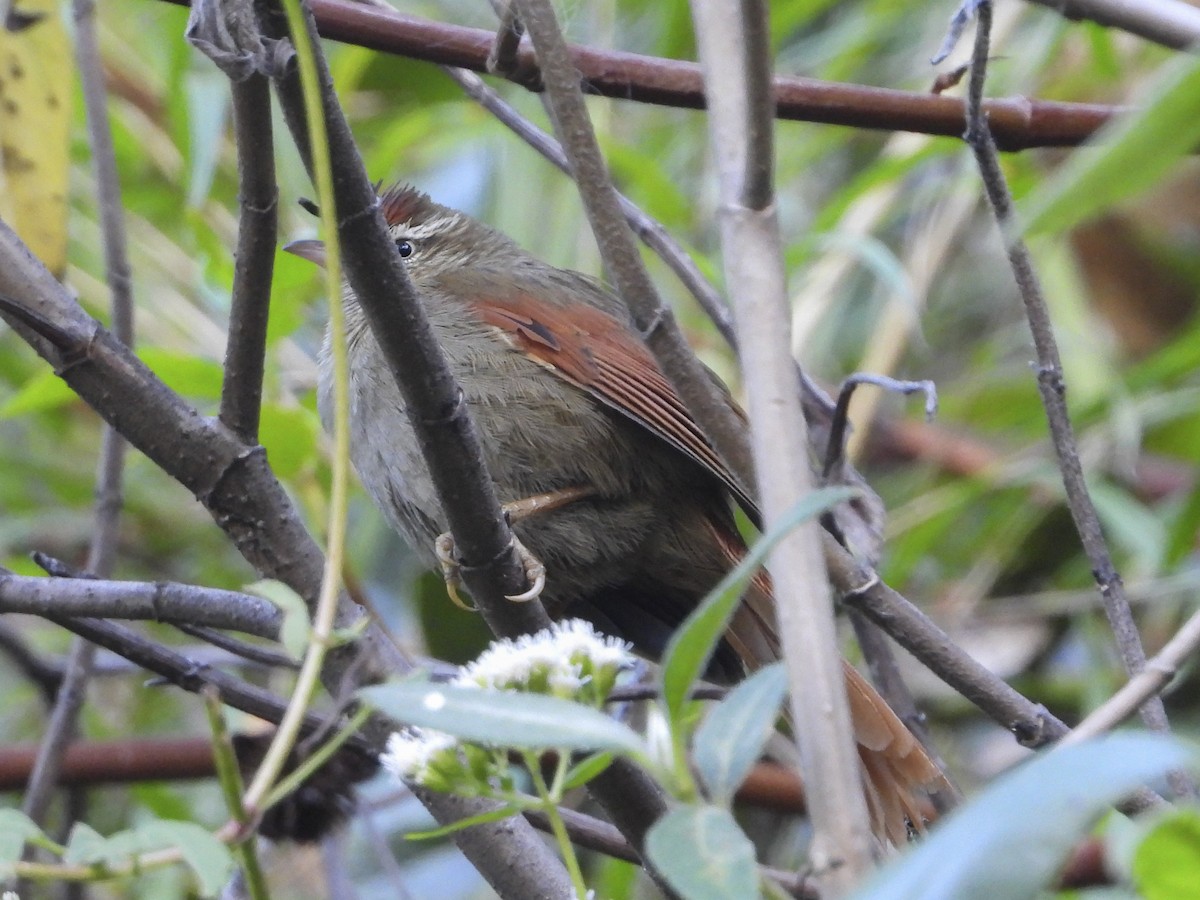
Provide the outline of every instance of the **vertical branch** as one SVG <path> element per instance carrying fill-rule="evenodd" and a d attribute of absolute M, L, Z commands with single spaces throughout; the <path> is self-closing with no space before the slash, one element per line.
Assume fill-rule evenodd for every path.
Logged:
<path fill-rule="evenodd" d="M 722 336 L 732 346 L 737 345 L 731 313 L 716 289 L 705 277 L 689 254 L 678 244 L 663 225 L 639 208 L 625 195 L 618 193 L 618 202 L 631 229 L 672 271 L 704 311 Z M 442 70 L 461 87 L 463 91 L 545 159 L 569 177 L 572 167 L 560 144 L 517 111 L 494 91 L 477 75 L 469 70 L 443 65 Z"/>
<path fill-rule="evenodd" d="M 694 0 L 692 7 L 708 102 L 711 141 L 720 179 L 722 248 L 727 284 L 735 287 L 734 306 L 748 396 L 752 446 L 767 529 L 813 488 L 805 420 L 800 406 L 798 381 L 791 353 L 782 248 L 773 198 L 773 130 L 766 6 L 759 0 L 746 0 L 736 5 Z M 772 555 L 770 567 L 776 588 L 778 620 L 791 689 L 791 701 L 814 832 L 811 856 L 825 890 L 832 896 L 845 895 L 872 866 L 871 838 L 847 701 L 819 525 L 814 522 L 795 530 Z"/>
<path fill-rule="evenodd" d="M 124 218 L 111 131 L 107 117 L 105 88 L 95 31 L 94 0 L 75 0 L 73 8 L 76 27 L 76 57 L 80 72 L 97 186 L 97 196 L 103 237 L 107 280 L 111 295 L 112 330 L 119 341 L 131 346 L 133 337 L 133 304 Z M 65 671 L 21 808 L 33 821 L 42 821 L 61 767 L 62 757 L 73 738 L 80 709 L 83 704 L 95 654 L 95 646 L 79 637 L 72 644 Z M 86 569 L 95 576 L 106 577 L 111 573 L 115 557 L 122 500 L 122 482 L 125 440 L 107 423 L 103 427 L 95 493 L 93 529 Z"/>
<path fill-rule="evenodd" d="M 1066 389 L 1060 357 L 1046 301 L 1027 247 L 1020 237 L 1011 196 L 983 108 L 983 96 L 990 42 L 992 11 L 990 0 L 974 0 L 963 7 L 968 13 L 973 6 L 977 15 L 977 30 L 967 97 L 967 128 L 964 138 L 974 153 L 988 198 L 1006 244 L 1006 250 L 1025 309 L 1037 354 L 1037 382 L 1064 485 L 1068 507 L 1090 564 L 1126 671 L 1132 677 L 1145 668 L 1145 651 L 1124 590 L 1123 582 L 1112 561 L 1082 469 L 1066 403 Z M 1155 694 L 1139 710 L 1146 727 L 1158 732 L 1169 732 L 1169 724 L 1161 699 Z M 1182 776 L 1172 777 L 1172 787 L 1177 794 L 1188 795 L 1193 790 Z"/>
<path fill-rule="evenodd" d="M 689 347 L 675 323 L 673 314 L 658 297 L 622 215 L 616 191 L 607 172 L 582 95 L 579 72 L 573 65 L 550 0 L 514 0 L 537 54 L 557 135 L 568 157 L 609 277 L 630 310 L 661 366 L 718 451 L 747 486 L 752 486 L 752 464 L 743 434 L 744 426 Z"/>
<path fill-rule="evenodd" d="M 265 75 L 253 74 L 240 82 L 231 79 L 234 133 L 238 155 L 240 216 L 220 412 L 220 420 L 248 443 L 257 444 L 269 306 L 277 231 L 278 197 L 275 175 L 269 82 Z"/>

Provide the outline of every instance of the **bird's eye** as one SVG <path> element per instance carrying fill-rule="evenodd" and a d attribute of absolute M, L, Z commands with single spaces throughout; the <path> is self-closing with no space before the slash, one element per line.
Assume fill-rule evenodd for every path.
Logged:
<path fill-rule="evenodd" d="M 415 251 L 415 247 L 412 242 L 406 239 L 398 239 L 396 243 L 397 250 L 401 258 L 409 258 Z"/>

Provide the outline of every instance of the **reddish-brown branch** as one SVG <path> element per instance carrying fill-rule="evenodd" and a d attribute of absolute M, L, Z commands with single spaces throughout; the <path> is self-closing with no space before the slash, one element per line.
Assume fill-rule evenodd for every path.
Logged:
<path fill-rule="evenodd" d="M 960 138 L 965 130 L 964 103 L 955 97 L 778 75 L 774 80 L 778 118 L 872 129 L 905 131 Z M 376 6 L 339 0 L 312 0 L 311 5 L 323 37 L 424 61 L 484 72 L 496 32 L 471 28 L 409 16 Z M 571 45 L 571 58 L 582 75 L 585 90 L 597 95 L 682 108 L 701 109 L 705 105 L 701 71 L 697 63 Z M 1003 150 L 1076 145 L 1087 139 L 1121 109 L 1112 105 L 1067 103 L 1015 97 L 986 101 L 986 111 L 995 142 Z M 532 51 L 524 43 L 516 56 L 517 68 L 511 79 L 528 87 L 539 83 Z"/>
<path fill-rule="evenodd" d="M 90 742 L 76 742 L 68 747 L 63 758 L 59 782 L 63 785 L 83 785 L 158 780 L 176 780 L 214 777 L 215 771 L 210 740 L 197 738 L 171 738 Z M 37 749 L 33 744 L 24 746 L 10 746 L 0 751 L 0 790 L 11 791 L 24 789 L 30 775 Z"/>

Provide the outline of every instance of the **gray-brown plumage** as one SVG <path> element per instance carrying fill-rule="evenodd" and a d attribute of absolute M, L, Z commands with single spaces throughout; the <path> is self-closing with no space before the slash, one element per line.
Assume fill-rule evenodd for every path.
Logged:
<path fill-rule="evenodd" d="M 385 218 L 476 423 L 486 463 L 502 504 L 568 489 L 587 489 L 588 497 L 515 521 L 513 530 L 548 570 L 542 599 L 551 615 L 591 618 L 602 630 L 625 637 L 650 657 L 660 653 L 673 630 L 746 550 L 732 518 L 734 501 L 757 519 L 753 503 L 713 450 L 638 335 L 623 303 L 593 278 L 549 266 L 524 252 L 504 235 L 409 188 L 396 188 L 382 196 Z M 437 565 L 433 543 L 448 527 L 398 391 L 352 292 L 345 299 L 350 377 L 351 456 L 364 485 L 386 517 L 432 568 Z M 920 745 L 869 684 L 847 663 L 846 678 L 869 806 L 879 835 L 901 844 L 908 820 L 920 825 L 915 793 L 941 776 Z M 763 575 L 751 587 L 713 664 L 716 676 L 731 681 L 779 657 L 769 580 Z M 321 360 L 319 407 L 327 418 L 332 407 L 328 339 Z M 293 252 L 321 262 L 320 245 L 307 241 Z"/>

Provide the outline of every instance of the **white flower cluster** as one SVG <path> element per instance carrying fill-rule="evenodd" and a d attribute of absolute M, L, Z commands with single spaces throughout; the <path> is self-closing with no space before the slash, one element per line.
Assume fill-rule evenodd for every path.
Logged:
<path fill-rule="evenodd" d="M 381 764 L 399 779 L 410 779 L 421 783 L 431 770 L 431 764 L 439 754 L 455 748 L 457 741 L 453 736 L 430 729 L 411 728 L 391 734 L 386 751 L 380 758 Z"/>
<path fill-rule="evenodd" d="M 548 694 L 599 706 L 607 697 L 619 672 L 633 664 L 631 646 L 625 641 L 597 633 L 591 623 L 577 619 L 562 621 L 536 634 L 495 641 L 473 662 L 462 668 L 454 683 L 463 686 Z"/>
<path fill-rule="evenodd" d="M 605 702 L 620 672 L 630 666 L 634 659 L 628 642 L 598 634 L 589 622 L 569 619 L 533 635 L 495 641 L 475 661 L 461 668 L 453 685 L 488 690 L 503 690 L 554 695 L 598 707 Z M 411 780 L 430 788 L 458 793 L 486 793 L 508 778 L 505 751 L 461 742 L 453 736 L 429 729 L 411 728 L 392 734 L 380 763 L 401 780 Z"/>

